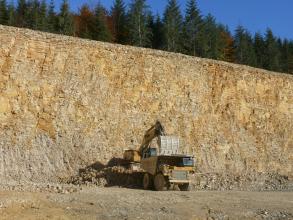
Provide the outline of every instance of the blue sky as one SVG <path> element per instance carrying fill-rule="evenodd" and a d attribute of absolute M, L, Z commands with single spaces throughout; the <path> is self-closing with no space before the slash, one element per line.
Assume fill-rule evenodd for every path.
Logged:
<path fill-rule="evenodd" d="M 264 32 L 268 26 L 273 30 L 274 34 L 283 38 L 293 39 L 293 0 L 197 0 L 200 9 L 203 15 L 207 15 L 209 13 L 216 17 L 217 21 L 229 26 L 229 27 L 232 32 L 235 30 L 236 26 L 240 24 L 247 28 L 251 33 L 255 33 L 257 31 Z M 94 6 L 99 1 L 108 8 L 110 8 L 114 0 L 69 0 L 72 9 L 77 10 L 82 3 L 87 3 Z M 153 12 L 162 14 L 164 10 L 167 0 L 147 0 L 148 4 L 150 5 Z M 183 12 L 184 11 L 187 0 L 178 0 L 178 2 L 181 6 Z M 56 6 L 60 1 L 62 0 L 56 0 Z M 132 0 L 125 0 L 126 4 Z"/>

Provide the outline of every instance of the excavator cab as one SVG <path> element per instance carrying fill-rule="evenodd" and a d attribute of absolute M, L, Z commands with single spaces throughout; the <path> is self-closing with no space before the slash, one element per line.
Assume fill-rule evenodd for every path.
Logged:
<path fill-rule="evenodd" d="M 157 156 L 157 150 L 158 152 L 157 148 L 147 148 L 144 152 L 142 158 L 148 158 L 153 156 Z"/>

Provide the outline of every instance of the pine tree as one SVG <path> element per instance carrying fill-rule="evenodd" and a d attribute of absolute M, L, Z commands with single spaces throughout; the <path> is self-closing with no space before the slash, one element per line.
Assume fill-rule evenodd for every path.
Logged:
<path fill-rule="evenodd" d="M 187 4 L 186 14 L 184 24 L 183 30 L 184 42 L 184 48 L 186 53 L 194 56 L 199 55 L 200 47 L 200 32 L 202 28 L 202 24 L 203 22 L 198 8 L 195 0 L 189 0 Z"/>
<path fill-rule="evenodd" d="M 16 25 L 19 27 L 25 27 L 26 25 L 26 20 L 25 22 L 26 18 L 27 6 L 26 0 L 18 0 L 16 12 Z"/>
<path fill-rule="evenodd" d="M 209 58 L 215 58 L 215 34 L 217 31 L 215 18 L 210 14 L 209 14 L 205 17 L 204 22 L 204 34 L 201 36 L 202 46 L 205 46 L 203 52 L 203 56 Z"/>
<path fill-rule="evenodd" d="M 63 0 L 62 4 L 61 5 L 60 12 L 58 16 L 58 31 L 60 34 L 69 35 L 73 35 L 74 31 L 73 17 L 71 13 L 70 13 L 68 0 Z"/>
<path fill-rule="evenodd" d="M 13 2 L 11 2 L 8 6 L 8 23 L 6 23 L 10 26 L 15 26 L 16 24 L 16 13 L 15 8 Z"/>
<path fill-rule="evenodd" d="M 253 43 L 252 37 L 251 37 L 250 33 L 241 26 L 238 26 L 236 30 L 236 33 L 234 37 L 235 41 L 235 45 L 236 49 L 235 54 L 236 52 L 236 61 L 241 64 L 244 64 L 252 66 L 256 66 L 257 63 Z"/>
<path fill-rule="evenodd" d="M 9 16 L 7 6 L 6 0 L 0 0 L 0 24 L 6 25 L 8 24 Z"/>
<path fill-rule="evenodd" d="M 147 47 L 145 46 L 150 45 L 151 39 L 151 31 L 149 27 L 148 26 L 148 17 L 150 13 L 150 12 L 147 5 L 146 4 L 146 0 L 133 0 L 131 4 L 130 5 L 129 16 L 128 14 L 129 20 L 129 41 L 131 45 L 142 47 Z"/>
<path fill-rule="evenodd" d="M 167 51 L 178 52 L 182 51 L 182 39 L 181 41 L 182 33 L 182 17 L 179 6 L 176 0 L 168 0 L 168 3 L 164 13 L 164 20 L 163 18 L 164 24 L 164 41 L 165 47 Z"/>
<path fill-rule="evenodd" d="M 153 42 L 153 38 L 154 38 L 153 34 L 154 24 L 155 24 L 154 17 L 152 14 L 149 14 L 147 18 L 147 27 L 150 31 L 151 33 L 150 42 L 146 47 L 150 48 L 154 47 L 152 46 Z"/>
<path fill-rule="evenodd" d="M 199 41 L 201 46 L 200 48 L 199 55 L 203 57 L 207 57 L 207 58 L 224 60 L 224 53 L 225 43 L 223 38 L 221 35 L 223 31 L 225 31 L 223 26 L 221 25 L 217 25 L 215 18 L 210 14 L 209 14 L 204 18 L 203 23 L 203 28 L 201 32 L 200 31 Z"/>
<path fill-rule="evenodd" d="M 277 41 L 280 53 L 280 70 L 283 72 L 289 72 L 289 57 L 290 53 L 289 48 L 289 41 L 286 39 L 283 40 L 283 41 L 279 38 Z"/>
<path fill-rule="evenodd" d="M 38 20 L 40 4 L 38 0 L 28 0 L 26 4 L 26 8 L 25 15 L 24 20 L 25 18 L 25 27 L 33 29 L 37 29 L 37 20 Z"/>
<path fill-rule="evenodd" d="M 264 68 L 264 62 L 265 46 L 265 42 L 261 33 L 257 32 L 254 37 L 254 48 L 257 62 L 256 66 L 260 68 Z"/>
<path fill-rule="evenodd" d="M 125 8 L 125 4 L 124 4 L 123 0 L 115 0 L 113 7 L 111 9 L 111 18 L 113 39 L 115 43 L 125 44 L 127 41 L 127 20 Z"/>
<path fill-rule="evenodd" d="M 164 28 L 163 24 L 159 15 L 156 15 L 156 18 L 153 18 L 153 16 L 150 16 L 149 21 L 149 25 L 148 25 L 151 30 L 152 34 L 151 43 L 151 47 L 155 49 L 163 49 L 163 42 Z"/>
<path fill-rule="evenodd" d="M 279 43 L 280 59 L 280 68 L 282 72 L 289 72 L 289 60 L 290 54 L 289 41 L 286 39 L 285 38 L 282 42 L 280 38 L 278 41 L 280 44 Z"/>
<path fill-rule="evenodd" d="M 96 28 L 94 34 L 94 39 L 101 41 L 105 41 L 108 42 L 112 41 L 112 37 L 109 29 L 107 23 L 107 12 L 105 8 L 100 4 L 98 4 L 95 10 L 95 26 Z"/>
<path fill-rule="evenodd" d="M 266 47 L 265 53 L 264 68 L 268 69 L 269 70 L 279 71 L 280 69 L 280 54 L 276 39 L 273 34 L 272 30 L 271 29 L 267 29 L 265 39 L 265 49 Z"/>
<path fill-rule="evenodd" d="M 288 43 L 289 45 L 288 44 L 289 49 L 288 62 L 288 73 L 293 74 L 293 42 L 292 40 Z"/>
<path fill-rule="evenodd" d="M 55 11 L 55 9 L 54 0 L 51 0 L 49 6 L 47 20 L 47 30 L 52 33 L 55 33 L 57 31 L 57 27 L 58 21 Z"/>
<path fill-rule="evenodd" d="M 48 26 L 47 21 L 47 5 L 46 0 L 42 0 L 40 5 L 39 7 L 37 19 L 36 24 L 36 29 L 39 30 L 43 31 L 47 31 Z"/>

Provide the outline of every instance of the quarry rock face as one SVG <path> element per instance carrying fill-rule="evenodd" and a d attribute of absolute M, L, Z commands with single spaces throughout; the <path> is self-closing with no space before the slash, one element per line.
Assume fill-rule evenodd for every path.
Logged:
<path fill-rule="evenodd" d="M 195 155 L 198 173 L 229 173 L 229 175 L 240 175 L 258 172 L 263 173 L 275 173 L 293 178 L 293 76 L 270 72 L 244 66 L 152 50 L 103 43 L 21 29 L 0 26 L 0 183 L 28 181 L 36 182 L 55 181 L 75 174 L 81 168 L 96 163 L 106 164 L 112 157 L 121 157 L 124 149 L 131 148 L 138 148 L 144 133 L 157 119 L 161 121 L 168 134 L 181 136 L 183 149 Z"/>

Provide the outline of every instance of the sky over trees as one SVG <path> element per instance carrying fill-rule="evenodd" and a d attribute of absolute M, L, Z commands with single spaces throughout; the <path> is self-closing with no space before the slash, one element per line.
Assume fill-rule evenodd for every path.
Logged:
<path fill-rule="evenodd" d="M 150 10 L 147 0 L 132 0 L 128 5 L 122 0 L 113 0 L 113 5 L 109 11 L 100 3 L 94 6 L 90 6 L 86 4 L 81 5 L 77 12 L 70 11 L 70 5 L 68 0 L 62 0 L 60 8 L 56 8 L 53 0 L 48 3 L 44 0 L 19 0 L 14 4 L 5 0 L 0 0 L 0 24 L 26 28 L 60 34 L 102 41 L 149 48 L 164 50 L 172 52 L 177 52 L 189 55 L 226 61 L 265 69 L 293 74 L 293 41 L 288 39 L 282 39 L 274 35 L 273 30 L 268 28 L 265 34 L 257 33 L 253 35 L 244 26 L 238 26 L 233 34 L 225 24 L 218 23 L 213 15 L 202 16 L 196 0 L 186 0 L 186 11 L 182 13 L 178 4 L 177 0 L 168 0 L 163 15 L 155 14 Z"/>

